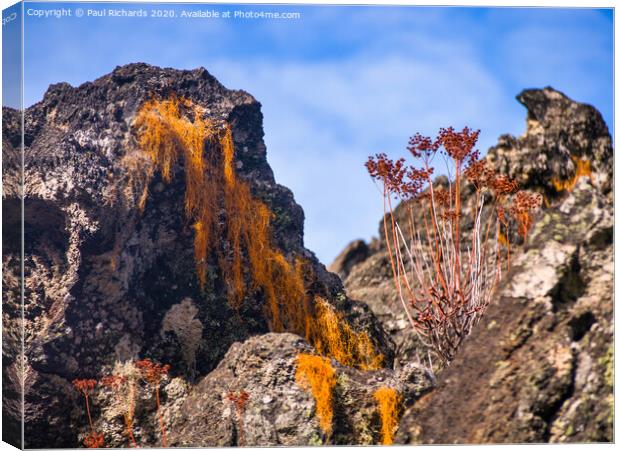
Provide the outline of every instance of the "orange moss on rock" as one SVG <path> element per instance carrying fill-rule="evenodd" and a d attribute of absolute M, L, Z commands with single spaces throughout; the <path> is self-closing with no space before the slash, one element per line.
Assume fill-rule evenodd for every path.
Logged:
<path fill-rule="evenodd" d="M 322 430 L 327 436 L 331 435 L 333 428 L 333 392 L 337 382 L 335 372 L 328 358 L 307 354 L 298 354 L 297 359 L 296 380 L 299 385 L 306 390 L 310 390 L 316 403 L 316 414 L 319 420 L 319 424 Z"/>
<path fill-rule="evenodd" d="M 265 299 L 265 310 L 270 330 L 277 332 L 289 331 L 303 336 L 316 346 L 321 354 L 332 356 L 343 364 L 366 369 L 379 369 L 382 360 L 366 333 L 357 333 L 322 299 L 315 301 L 306 293 L 306 275 L 309 271 L 305 261 L 298 257 L 291 261 L 273 244 L 271 223 L 273 215 L 267 205 L 253 196 L 249 184 L 237 176 L 235 168 L 235 150 L 231 127 L 227 124 L 217 125 L 204 117 L 204 111 L 189 100 L 173 97 L 163 100 L 150 100 L 144 103 L 138 112 L 134 124 L 138 132 L 139 144 L 151 165 L 141 165 L 144 172 L 135 177 L 143 179 L 144 190 L 137 203 L 141 211 L 145 206 L 149 183 L 156 170 L 161 172 L 164 183 L 172 182 L 175 164 L 183 162 L 186 188 L 184 203 L 185 214 L 194 231 L 194 255 L 197 277 L 201 286 L 205 288 L 209 258 L 214 257 L 224 281 L 228 303 L 233 309 L 239 309 L 246 298 L 255 293 L 262 293 Z"/>
<path fill-rule="evenodd" d="M 363 370 L 373 370 L 381 368 L 384 357 L 376 351 L 374 346 L 367 333 L 354 331 L 343 317 L 342 313 L 337 312 L 327 301 L 316 296 L 314 305 L 315 309 L 315 315 L 310 332 L 311 340 L 319 353 L 333 357 L 341 364 L 359 368 Z"/>
<path fill-rule="evenodd" d="M 391 445 L 393 442 L 394 435 L 399 422 L 402 399 L 401 395 L 393 388 L 384 386 L 375 391 L 374 397 L 378 404 L 378 410 L 381 421 L 381 443 L 384 445 Z"/>
<path fill-rule="evenodd" d="M 203 288 L 206 282 L 207 262 L 211 251 L 215 251 L 218 266 L 225 275 L 228 301 L 232 308 L 239 308 L 250 291 L 262 290 L 267 300 L 273 330 L 285 330 L 280 306 L 299 303 L 305 295 L 304 285 L 295 268 L 272 243 L 270 226 L 271 212 L 264 203 L 254 198 L 247 183 L 237 178 L 234 166 L 234 146 L 230 126 L 216 127 L 213 122 L 202 118 L 202 111 L 189 100 L 173 97 L 166 100 L 152 100 L 145 102 L 139 111 L 134 124 L 138 130 L 140 147 L 149 157 L 155 168 L 161 172 L 164 182 L 171 183 L 174 164 L 183 159 L 185 171 L 185 210 L 187 218 L 193 223 L 194 235 L 194 252 L 197 276 Z M 228 249 L 219 242 L 222 236 L 226 236 Z M 204 151 L 209 144 L 211 152 Z"/>
<path fill-rule="evenodd" d="M 575 156 L 570 156 L 575 166 L 575 173 L 573 177 L 566 180 L 560 180 L 554 176 L 551 181 L 554 187 L 558 192 L 568 191 L 572 191 L 576 185 L 578 180 L 583 176 L 592 177 L 591 165 L 590 161 L 585 159 L 579 158 Z"/>

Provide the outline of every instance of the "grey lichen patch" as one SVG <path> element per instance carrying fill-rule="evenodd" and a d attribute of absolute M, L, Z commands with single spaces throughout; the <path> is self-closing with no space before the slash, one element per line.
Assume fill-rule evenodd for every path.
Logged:
<path fill-rule="evenodd" d="M 126 334 L 121 337 L 115 348 L 115 355 L 117 361 L 124 362 L 132 360 L 138 357 L 141 347 L 140 345 L 134 342 L 132 338 L 129 334 Z"/>
<path fill-rule="evenodd" d="M 198 309 L 190 298 L 185 298 L 181 303 L 173 305 L 165 315 L 162 324 L 161 334 L 163 338 L 167 332 L 174 332 L 182 347 L 181 351 L 183 358 L 188 370 L 192 375 L 195 371 L 196 363 L 196 353 L 200 345 L 203 332 L 203 324 L 195 317 L 198 313 Z"/>

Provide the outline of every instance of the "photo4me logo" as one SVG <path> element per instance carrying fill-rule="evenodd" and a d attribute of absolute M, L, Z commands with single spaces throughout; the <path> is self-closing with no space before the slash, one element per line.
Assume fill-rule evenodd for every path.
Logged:
<path fill-rule="evenodd" d="M 2 18 L 2 25 L 3 27 L 8 24 L 16 20 L 17 18 L 17 14 L 18 13 L 14 12 L 10 14 L 9 14 L 5 17 Z"/>

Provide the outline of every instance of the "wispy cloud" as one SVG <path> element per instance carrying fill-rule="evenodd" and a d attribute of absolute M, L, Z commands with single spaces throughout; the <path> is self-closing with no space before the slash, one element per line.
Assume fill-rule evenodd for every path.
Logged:
<path fill-rule="evenodd" d="M 263 104 L 268 158 L 279 182 L 290 187 L 306 213 L 306 244 L 327 263 L 353 238 L 369 238 L 377 233 L 377 225 L 382 213 L 380 198 L 363 165 L 369 155 L 384 151 L 395 155 L 403 151 L 409 135 L 416 131 L 432 134 L 441 126 L 470 126 L 484 128 L 487 143 L 493 142 L 506 122 L 502 114 L 503 94 L 495 78 L 478 65 L 452 54 L 435 60 L 413 59 L 388 54 L 382 58 L 360 55 L 345 61 L 325 63 L 288 64 L 256 63 L 221 61 L 212 63 L 213 73 L 230 86 L 248 89 Z"/>
<path fill-rule="evenodd" d="M 382 211 L 380 197 L 362 166 L 368 155 L 384 151 L 393 155 L 401 154 L 410 135 L 417 131 L 432 135 L 442 126 L 481 128 L 480 150 L 485 151 L 503 133 L 519 134 L 524 128 L 524 110 L 513 98 L 522 88 L 553 85 L 577 100 L 594 104 L 611 123 L 612 109 L 613 24 L 610 12 L 598 10 L 572 9 L 325 7 L 282 6 L 277 8 L 303 12 L 301 21 L 180 21 L 83 20 L 27 22 L 26 61 L 26 103 L 37 101 L 50 83 L 62 81 L 78 84 L 101 76 L 119 64 L 141 61 L 157 65 L 181 68 L 205 67 L 227 87 L 247 90 L 262 103 L 268 158 L 279 182 L 290 187 L 306 212 L 305 243 L 327 264 L 351 239 L 375 236 Z M 272 9 L 277 7 L 253 5 L 253 9 Z"/>

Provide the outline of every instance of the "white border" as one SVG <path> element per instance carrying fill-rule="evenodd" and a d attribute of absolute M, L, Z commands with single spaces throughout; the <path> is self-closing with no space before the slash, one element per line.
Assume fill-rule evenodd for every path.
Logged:
<path fill-rule="evenodd" d="M 507 7 L 564 7 L 587 8 L 614 8 L 614 17 L 616 1 L 610 0 L 606 1 L 546 0 L 533 1 L 483 0 L 458 1 L 450 0 L 437 1 L 421 0 L 414 1 L 408 0 L 375 1 L 361 0 L 273 0 L 267 1 L 247 0 L 236 2 L 227 2 L 210 0 L 196 1 L 136 0 L 129 1 L 122 0 L 106 0 L 95 3 L 190 3 L 217 4 L 290 4 L 329 5 L 382 5 L 450 6 Z M 539 444 L 537 445 L 458 445 L 476 449 L 481 448 L 492 450 L 510 451 L 521 449 L 525 446 L 544 446 L 549 449 L 569 451 L 593 447 L 603 450 L 615 449 L 614 444 Z M 618 128 L 618 119 L 615 113 L 615 109 L 619 96 L 616 88 L 615 77 L 617 61 L 615 57 L 615 51 L 618 47 L 618 22 L 614 19 L 614 132 L 613 142 L 616 146 L 615 132 Z M 440 445 L 434 446 L 422 445 L 415 449 L 442 451 L 454 448 L 450 446 Z M 618 401 L 614 408 L 614 441 L 616 436 L 618 412 Z M 18 2 L 14 0 L 0 0 L 0 5 L 4 9 Z M 0 451 L 16 449 L 4 442 L 0 442 Z M 78 1 L 47 0 L 48 3 L 87 3 Z M 390 448 L 403 451 L 414 449 L 410 446 L 395 446 Z M 618 158 L 614 158 L 614 178 L 620 166 Z M 619 252 L 614 243 L 614 263 L 618 261 Z M 614 236 L 618 236 L 618 225 L 614 220 Z M 618 204 L 617 197 L 614 197 L 614 208 L 617 212 Z M 614 348 L 617 349 L 618 338 L 615 334 Z M 614 397 L 617 380 L 617 375 L 615 371 Z M 190 450 L 198 450 L 206 448 L 183 448 Z M 616 287 L 614 282 L 614 301 L 616 297 Z M 311 447 L 300 447 L 296 449 L 314 449 Z M 618 313 L 614 307 L 614 320 Z M 0 57 L 2 36 L 0 32 Z M 235 448 L 212 448 L 219 450 Z M 347 448 L 362 448 L 354 445 Z M 1 231 L 1 209 L 0 211 L 0 233 Z M 264 449 L 262 448 L 245 448 L 249 449 Z M 0 89 L 0 104 L 2 96 Z"/>

